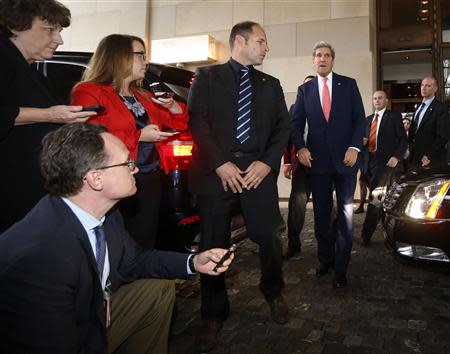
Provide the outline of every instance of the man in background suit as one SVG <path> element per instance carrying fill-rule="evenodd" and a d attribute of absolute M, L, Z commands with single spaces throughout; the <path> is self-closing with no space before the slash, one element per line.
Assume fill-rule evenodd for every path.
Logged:
<path fill-rule="evenodd" d="M 373 95 L 373 105 L 375 109 L 375 113 L 367 117 L 366 135 L 364 142 L 365 165 L 363 167 L 363 174 L 366 176 L 370 191 L 368 207 L 361 234 L 362 242 L 362 246 L 367 247 L 375 230 L 379 220 L 381 205 L 381 200 L 373 192 L 379 187 L 385 187 L 389 184 L 388 181 L 399 163 L 403 160 L 407 147 L 407 137 L 405 129 L 403 125 L 401 113 L 387 110 L 388 100 L 384 91 L 376 91 Z"/>
<path fill-rule="evenodd" d="M 43 197 L 25 217 L 0 236 L 0 353 L 96 353 L 115 352 L 136 354 L 143 353 L 167 353 L 169 327 L 176 291 L 172 281 L 152 278 L 185 278 L 199 271 L 215 275 L 226 270 L 230 262 L 226 262 L 217 271 L 213 270 L 226 250 L 214 249 L 193 256 L 179 253 L 141 250 L 124 229 L 122 217 L 117 209 L 111 209 L 119 200 L 136 192 L 134 174 L 138 171 L 135 161 L 129 159 L 129 152 L 122 142 L 102 126 L 74 123 L 60 128 L 44 137 L 41 159 L 41 169 L 49 195 Z"/>
<path fill-rule="evenodd" d="M 446 145 L 449 139 L 450 133 L 450 120 L 448 111 L 446 105 L 439 101 L 435 96 L 437 89 L 437 82 L 434 77 L 428 76 L 423 79 L 421 85 L 421 93 L 423 100 L 421 104 L 415 113 L 408 136 L 410 145 L 409 168 L 414 169 L 427 166 L 437 168 L 446 164 Z"/>
<path fill-rule="evenodd" d="M 304 225 L 307 201 L 309 201 L 311 193 L 309 178 L 306 167 L 300 164 L 296 156 L 296 150 L 290 138 L 283 154 L 284 163 L 283 170 L 284 176 L 289 179 L 292 179 L 290 196 L 288 206 L 288 217 L 287 221 L 288 227 L 288 247 L 285 256 L 286 259 L 298 257 L 301 252 L 301 244 L 300 235 Z M 315 78 L 313 75 L 307 75 L 303 81 L 305 83 Z M 291 117 L 294 105 L 291 105 L 289 112 Z M 304 134 L 307 135 L 307 127 Z"/>
<path fill-rule="evenodd" d="M 364 110 L 360 94 L 355 80 L 332 72 L 335 54 L 331 44 L 320 42 L 313 47 L 313 67 L 318 74 L 316 78 L 299 87 L 291 123 L 291 134 L 293 142 L 296 147 L 299 162 L 310 169 L 316 238 L 318 243 L 318 256 L 320 264 L 316 272 L 317 277 L 325 276 L 330 268 L 334 268 L 335 275 L 333 287 L 341 288 L 347 285 L 346 275 L 352 246 L 352 230 L 353 200 L 356 183 L 356 174 L 358 166 L 358 154 L 362 147 L 364 128 Z M 334 185 L 337 198 L 337 215 L 335 223 L 332 217 L 333 200 L 332 193 Z M 308 124 L 308 134 L 306 143 L 303 136 L 306 123 Z"/>
<path fill-rule="evenodd" d="M 278 203 L 277 178 L 281 157 L 289 136 L 289 119 L 283 93 L 278 79 L 254 69 L 253 65 L 261 65 L 268 51 L 267 38 L 260 24 L 248 21 L 234 25 L 230 34 L 231 58 L 227 63 L 198 69 L 195 79 L 191 88 L 188 103 L 190 118 L 189 126 L 195 142 L 189 180 L 191 191 L 197 194 L 200 212 L 201 230 L 200 251 L 212 247 L 228 247 L 230 243 L 230 228 L 231 212 L 234 205 L 240 204 L 250 239 L 259 245 L 261 272 L 260 287 L 270 307 L 272 319 L 278 323 L 286 323 L 288 319 L 288 309 L 281 293 L 284 286 L 281 267 L 282 261 L 281 243 L 277 232 L 282 221 Z M 202 316 L 202 327 L 196 341 L 198 349 L 203 352 L 211 350 L 216 344 L 218 334 L 229 313 L 229 306 L 224 277 L 201 276 Z"/>

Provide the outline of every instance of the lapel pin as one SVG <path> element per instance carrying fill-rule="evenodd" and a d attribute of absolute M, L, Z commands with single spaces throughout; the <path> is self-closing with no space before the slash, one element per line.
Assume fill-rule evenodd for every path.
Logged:
<path fill-rule="evenodd" d="M 342 83 L 338 82 L 337 85 L 340 86 L 341 84 Z"/>
<path fill-rule="evenodd" d="M 267 78 L 263 77 L 262 80 L 264 82 L 267 80 L 265 79 Z"/>

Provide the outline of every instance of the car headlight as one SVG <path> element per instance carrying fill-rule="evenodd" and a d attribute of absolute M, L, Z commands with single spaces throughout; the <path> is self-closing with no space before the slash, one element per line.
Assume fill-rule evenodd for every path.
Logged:
<path fill-rule="evenodd" d="M 405 214 L 416 219 L 435 219 L 438 211 L 450 187 L 450 180 L 446 179 L 437 179 L 425 183 L 419 184 L 410 199 L 405 211 Z"/>

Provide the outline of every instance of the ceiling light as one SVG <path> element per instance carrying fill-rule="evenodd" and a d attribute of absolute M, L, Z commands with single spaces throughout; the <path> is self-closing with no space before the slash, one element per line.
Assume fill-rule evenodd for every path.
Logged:
<path fill-rule="evenodd" d="M 167 39 L 152 40 L 151 45 L 151 61 L 154 62 L 164 64 L 189 63 L 195 62 L 198 63 L 203 63 L 214 62 L 216 59 L 216 45 L 215 40 L 212 36 L 206 35 L 198 35 L 194 36 L 169 38 Z"/>

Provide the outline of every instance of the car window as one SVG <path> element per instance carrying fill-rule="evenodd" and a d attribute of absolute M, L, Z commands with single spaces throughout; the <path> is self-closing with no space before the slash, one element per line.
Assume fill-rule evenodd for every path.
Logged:
<path fill-rule="evenodd" d="M 85 70 L 85 66 L 82 64 L 74 63 L 70 63 L 54 62 L 48 61 L 44 63 L 43 74 L 49 79 L 53 86 L 56 93 L 57 93 L 63 104 L 70 104 L 70 98 L 72 89 L 75 84 L 80 81 L 83 74 Z"/>

